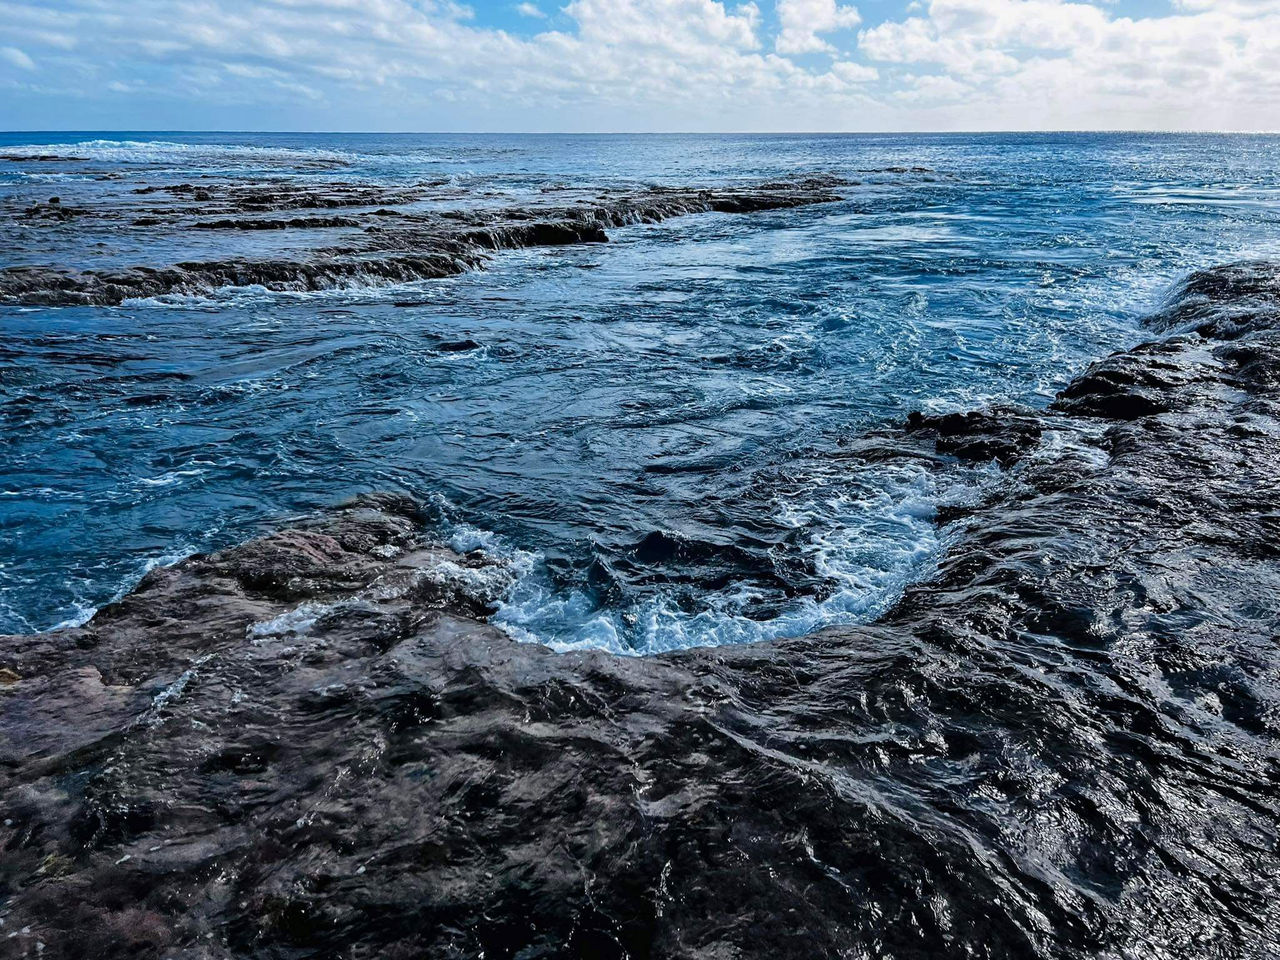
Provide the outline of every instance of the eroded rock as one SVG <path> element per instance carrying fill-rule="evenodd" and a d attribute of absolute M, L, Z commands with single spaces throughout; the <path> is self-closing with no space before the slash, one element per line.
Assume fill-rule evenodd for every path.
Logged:
<path fill-rule="evenodd" d="M 190 214 L 192 228 L 203 230 L 269 230 L 341 228 L 360 231 L 341 246 L 318 249 L 294 257 L 271 259 L 234 258 L 110 269 L 69 270 L 59 266 L 25 266 L 0 269 L 0 301 L 49 305 L 117 305 L 126 300 L 175 294 L 200 295 L 225 287 L 254 285 L 277 291 L 315 291 L 353 284 L 403 283 L 451 276 L 480 267 L 494 251 L 536 247 L 608 242 L 607 229 L 700 213 L 751 213 L 835 201 L 840 180 L 813 178 L 758 186 L 715 189 L 654 189 L 610 196 L 572 206 L 432 211 L 387 210 L 386 205 L 408 205 L 430 194 L 430 187 L 390 193 L 380 189 L 340 183 L 316 190 L 283 183 L 251 185 L 182 184 L 139 188 L 139 194 L 162 192 L 194 205 L 189 209 L 166 210 L 165 223 Z M 262 217 L 261 212 L 348 209 L 343 216 Z M 81 211 L 41 206 L 27 213 L 64 219 Z M 128 222 L 145 227 L 162 221 L 152 212 L 136 218 L 131 212 Z M 232 215 L 209 219 L 220 208 Z M 357 207 L 380 208 L 361 213 Z"/>
<path fill-rule="evenodd" d="M 1280 463 L 1280 396 L 1269 376 L 1279 349 L 1263 300 L 1280 301 L 1280 285 L 1254 278 L 1250 327 L 1235 303 L 1229 341 L 1202 305 L 1197 330 L 1105 360 L 1047 412 L 997 412 L 929 422 L 937 443 L 976 444 L 1011 466 L 983 501 L 953 518 L 946 557 L 880 621 L 775 643 L 631 659 L 518 644 L 481 620 L 513 572 L 483 555 L 461 556 L 431 542 L 413 500 L 369 497 L 299 527 L 150 574 L 134 593 L 77 629 L 0 640 L 0 667 L 21 679 L 0 689 L 1 911 L 9 954 L 60 957 L 1053 957 L 1267 958 L 1277 953 L 1280 795 L 1280 527 L 1274 479 Z M 876 437 L 866 450 L 880 462 L 930 434 Z M 1140 417 L 1084 399 L 1133 395 L 1158 401 Z"/>
<path fill-rule="evenodd" d="M 1011 408 L 997 408 L 988 411 L 931 415 L 912 413 L 907 420 L 907 430 L 914 432 L 924 431 L 933 434 L 938 451 L 966 460 L 982 462 L 994 460 L 1005 466 L 1012 465 L 1039 442 L 1042 432 L 1040 420 L 1028 411 Z"/>

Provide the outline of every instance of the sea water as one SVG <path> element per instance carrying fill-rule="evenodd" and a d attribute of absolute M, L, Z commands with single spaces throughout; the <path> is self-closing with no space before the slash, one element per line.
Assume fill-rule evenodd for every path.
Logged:
<path fill-rule="evenodd" d="M 1007 403 L 1041 406 L 1090 361 L 1144 337 L 1139 322 L 1190 269 L 1276 252 L 1280 244 L 1280 138 L 1259 136 L 1063 135 L 708 136 L 0 134 L 0 266 L 160 266 L 198 258 L 294 256 L 341 239 L 341 230 L 211 231 L 128 225 L 110 214 L 147 185 L 228 181 L 430 187 L 424 207 L 522 206 L 569 188 L 607 193 L 652 185 L 720 185 L 828 173 L 848 179 L 841 202 L 751 215 L 703 215 L 612 230 L 609 244 L 498 253 L 484 270 L 450 279 L 292 294 L 237 287 L 102 307 L 0 307 L 0 632 L 30 632 L 83 621 L 157 565 L 239 541 L 365 490 L 407 490 L 429 506 L 431 534 L 463 551 L 480 548 L 505 558 L 517 575 L 493 620 L 522 640 L 635 654 L 801 635 L 828 625 L 874 620 L 913 579 L 927 576 L 946 539 L 933 518 L 938 503 L 972 497 L 998 478 L 995 466 L 872 465 L 848 453 L 858 438 L 901 422 L 909 411 L 969 410 Z M 23 208 L 54 196 L 93 215 L 53 224 L 22 219 Z"/>

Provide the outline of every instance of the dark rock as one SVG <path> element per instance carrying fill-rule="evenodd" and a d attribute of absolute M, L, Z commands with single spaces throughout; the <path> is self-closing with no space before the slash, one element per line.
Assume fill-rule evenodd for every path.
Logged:
<path fill-rule="evenodd" d="M 478 620 L 514 575 L 504 564 L 436 546 L 421 531 L 427 511 L 403 496 L 366 497 L 299 527 L 149 574 L 136 591 L 80 628 L 0 640 L 0 667 L 22 678 L 0 689 L 0 910 L 9 953 L 44 957 L 832 957 L 1265 958 L 1276 954 L 1280 743 L 1280 521 L 1274 480 L 1280 465 L 1280 395 L 1268 375 L 1280 351 L 1270 313 L 1255 308 L 1250 326 L 1233 321 L 1229 342 L 1185 335 L 1113 356 L 1049 410 L 912 420 L 941 439 L 1025 451 L 1038 428 L 1056 440 L 1017 462 L 979 502 L 949 514 L 951 545 L 935 571 L 875 624 L 836 628 L 797 640 L 638 659 L 523 646 Z M 1072 398 L 1134 394 L 1158 400 L 1159 414 L 1100 421 L 1075 411 Z M 663 535 L 637 544 L 636 553 L 699 557 L 708 546 Z M 913 444 L 885 433 L 864 446 L 879 461 Z"/>
<path fill-rule="evenodd" d="M 491 250 L 518 249 L 527 247 L 568 245 L 586 243 L 606 243 L 608 239 L 603 227 L 599 223 L 588 220 L 577 221 L 570 220 L 559 222 L 537 222 L 514 225 L 504 225 L 467 231 L 460 235 L 461 241 Z"/>
<path fill-rule="evenodd" d="M 1185 281 L 1169 306 L 1150 320 L 1149 325 L 1156 330 L 1194 332 L 1211 339 L 1227 340 L 1280 323 L 1280 309 L 1275 296 L 1275 289 L 1280 280 L 1280 264 L 1265 261 L 1239 263 L 1194 273 Z"/>
<path fill-rule="evenodd" d="M 349 217 L 301 217 L 285 219 L 261 219 L 251 218 L 223 219 L 212 221 L 199 221 L 192 225 L 195 229 L 218 230 L 251 230 L 316 229 L 344 227 L 352 228 L 362 226 L 362 221 Z"/>
<path fill-rule="evenodd" d="M 1027 411 L 1013 408 L 996 408 L 988 411 L 937 415 L 926 415 L 916 411 L 909 415 L 906 425 L 910 432 L 926 431 L 933 433 L 937 452 L 953 455 L 963 460 L 983 462 L 996 461 L 1005 467 L 1013 464 L 1040 441 L 1042 430 L 1039 420 Z"/>
<path fill-rule="evenodd" d="M 46 203 L 36 203 L 24 209 L 20 215 L 21 219 L 29 221 L 62 222 L 73 220 L 85 215 L 89 212 L 84 209 L 63 205 L 58 197 L 53 197 Z"/>
<path fill-rule="evenodd" d="M 422 189 L 392 194 L 371 187 L 337 184 L 311 189 L 279 183 L 212 188 L 187 184 L 148 186 L 134 192 L 145 194 L 163 192 L 201 205 L 190 212 L 208 214 L 208 202 L 216 200 L 237 216 L 195 220 L 191 227 L 203 230 L 248 230 L 364 228 L 347 246 L 315 250 L 295 260 L 228 260 L 83 271 L 31 266 L 0 268 L 0 301 L 54 305 L 116 305 L 128 299 L 175 294 L 203 294 L 224 286 L 258 285 L 277 291 L 312 291 L 358 282 L 399 283 L 444 277 L 480 267 L 494 251 L 532 247 L 608 242 L 607 229 L 637 223 L 654 223 L 674 217 L 715 211 L 741 213 L 788 208 L 837 200 L 827 180 L 802 180 L 719 190 L 665 189 L 608 197 L 595 204 L 564 207 L 453 210 L 440 213 L 412 213 L 379 209 L 367 214 L 273 218 L 238 215 L 268 211 L 349 208 L 409 203 L 423 196 Z M 45 206 L 27 211 L 33 217 L 68 219 L 85 211 Z M 154 216 L 135 220 L 140 226 L 155 223 Z"/>
<path fill-rule="evenodd" d="M 1258 388 L 1272 388 L 1280 386 L 1280 331 L 1274 331 L 1253 337 L 1248 342 L 1232 343 L 1216 352 L 1218 357 L 1232 368 L 1235 376 Z"/>
<path fill-rule="evenodd" d="M 436 344 L 435 349 L 442 352 L 464 352 L 481 348 L 481 344 L 471 339 L 465 339 L 458 341 L 446 341 Z"/>
<path fill-rule="evenodd" d="M 1144 344 L 1094 364 L 1058 395 L 1054 407 L 1077 415 L 1116 420 L 1133 420 L 1170 411 L 1176 388 L 1187 386 L 1206 373 L 1204 362 L 1209 356 L 1194 343 L 1174 337 L 1168 340 Z"/>
<path fill-rule="evenodd" d="M 88 162 L 90 158 L 47 154 L 38 154 L 36 155 L 11 155 L 4 158 L 10 162 L 17 163 L 25 163 L 29 162 L 46 163 Z"/>

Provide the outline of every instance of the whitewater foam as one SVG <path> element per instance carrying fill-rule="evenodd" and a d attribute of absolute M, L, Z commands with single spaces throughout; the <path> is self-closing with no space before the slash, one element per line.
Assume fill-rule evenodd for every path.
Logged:
<path fill-rule="evenodd" d="M 365 164 L 399 167 L 429 166 L 453 163 L 458 159 L 427 151 L 387 154 L 305 147 L 261 146 L 242 144 L 190 143 L 162 140 L 128 140 L 94 139 L 70 143 L 25 144 L 0 147 L 0 157 L 36 161 L 50 157 L 65 161 L 84 160 L 101 163 L 160 165 L 177 162 L 187 165 L 246 168 L 266 166 L 301 167 L 347 167 Z M 74 175 L 26 173 L 27 177 L 69 178 Z"/>
<path fill-rule="evenodd" d="M 320 618 L 338 609 L 341 605 L 307 601 L 297 607 L 269 620 L 252 624 L 246 630 L 246 637 L 255 644 L 282 637 L 303 635 L 309 632 Z"/>
<path fill-rule="evenodd" d="M 808 478 L 809 494 L 801 500 L 780 496 L 773 505 L 778 520 L 805 533 L 803 551 L 826 587 L 821 593 L 796 599 L 775 616 L 761 620 L 746 613 L 761 594 L 749 584 L 740 582 L 703 594 L 698 611 L 685 610 L 672 597 L 660 594 L 620 609 L 603 609 L 586 591 L 557 585 L 541 555 L 514 549 L 499 536 L 469 526 L 452 538 L 454 550 L 480 549 L 512 564 L 519 570 L 491 620 L 519 641 L 542 644 L 560 652 L 595 648 L 626 656 L 647 656 L 686 648 L 762 642 L 802 636 L 832 626 L 871 622 L 890 608 L 908 584 L 925 576 L 944 546 L 934 520 L 938 503 L 974 499 L 984 484 L 995 481 L 999 473 L 993 468 L 958 469 L 949 476 L 919 465 L 881 466 L 852 485 L 836 465 L 818 469 Z"/>
<path fill-rule="evenodd" d="M 218 161 L 238 166 L 268 164 L 311 164 L 350 165 L 358 159 L 357 155 L 343 151 L 229 144 L 198 144 L 157 140 L 150 141 L 96 139 L 72 143 L 22 145 L 0 147 L 0 157 L 5 157 L 35 160 L 44 157 L 56 157 L 65 160 L 81 159 L 113 163 L 158 164 L 180 160 L 185 163 Z"/>

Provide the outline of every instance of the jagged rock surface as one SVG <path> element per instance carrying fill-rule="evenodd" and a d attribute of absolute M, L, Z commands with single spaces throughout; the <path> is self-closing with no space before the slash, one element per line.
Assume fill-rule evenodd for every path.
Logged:
<path fill-rule="evenodd" d="M 124 216 L 136 228 L 177 221 L 200 231 L 243 230 L 346 229 L 342 244 L 275 259 L 240 257 L 156 265 L 74 270 L 53 266 L 20 265 L 0 269 L 0 302 L 46 305 L 116 305 L 130 299 L 178 294 L 203 295 L 222 287 L 257 285 L 273 291 L 316 291 L 354 284 L 402 283 L 451 276 L 480 267 L 494 250 L 607 242 L 606 229 L 700 213 L 751 213 L 835 201 L 844 182 L 834 178 L 810 178 L 758 186 L 710 189 L 658 188 L 606 197 L 572 206 L 431 211 L 385 209 L 410 204 L 429 195 L 427 190 L 393 192 L 346 184 L 334 184 L 323 190 L 285 185 L 176 185 L 143 187 L 135 193 L 162 192 L 191 206 L 164 210 L 112 210 L 110 216 Z M 44 204 L 25 211 L 28 219 L 61 221 L 86 215 L 86 211 Z M 261 217 L 261 212 L 346 209 L 345 216 Z M 355 207 L 379 207 L 357 214 Z"/>
<path fill-rule="evenodd" d="M 1153 325 L 1170 337 L 1105 359 L 1071 385 L 1051 409 L 923 423 L 900 444 L 942 436 L 965 456 L 965 436 L 1014 465 L 985 500 L 958 513 L 941 567 L 877 623 L 779 643 L 631 659 L 518 645 L 480 620 L 512 573 L 480 555 L 460 557 L 423 540 L 410 500 L 369 498 L 310 524 L 150 574 L 134 593 L 76 630 L 0 640 L 1 949 L 17 956 L 97 957 L 1088 957 L 1270 958 L 1280 953 L 1280 521 L 1275 476 L 1280 463 L 1280 284 L 1273 266 L 1250 264 L 1202 273 Z"/>

